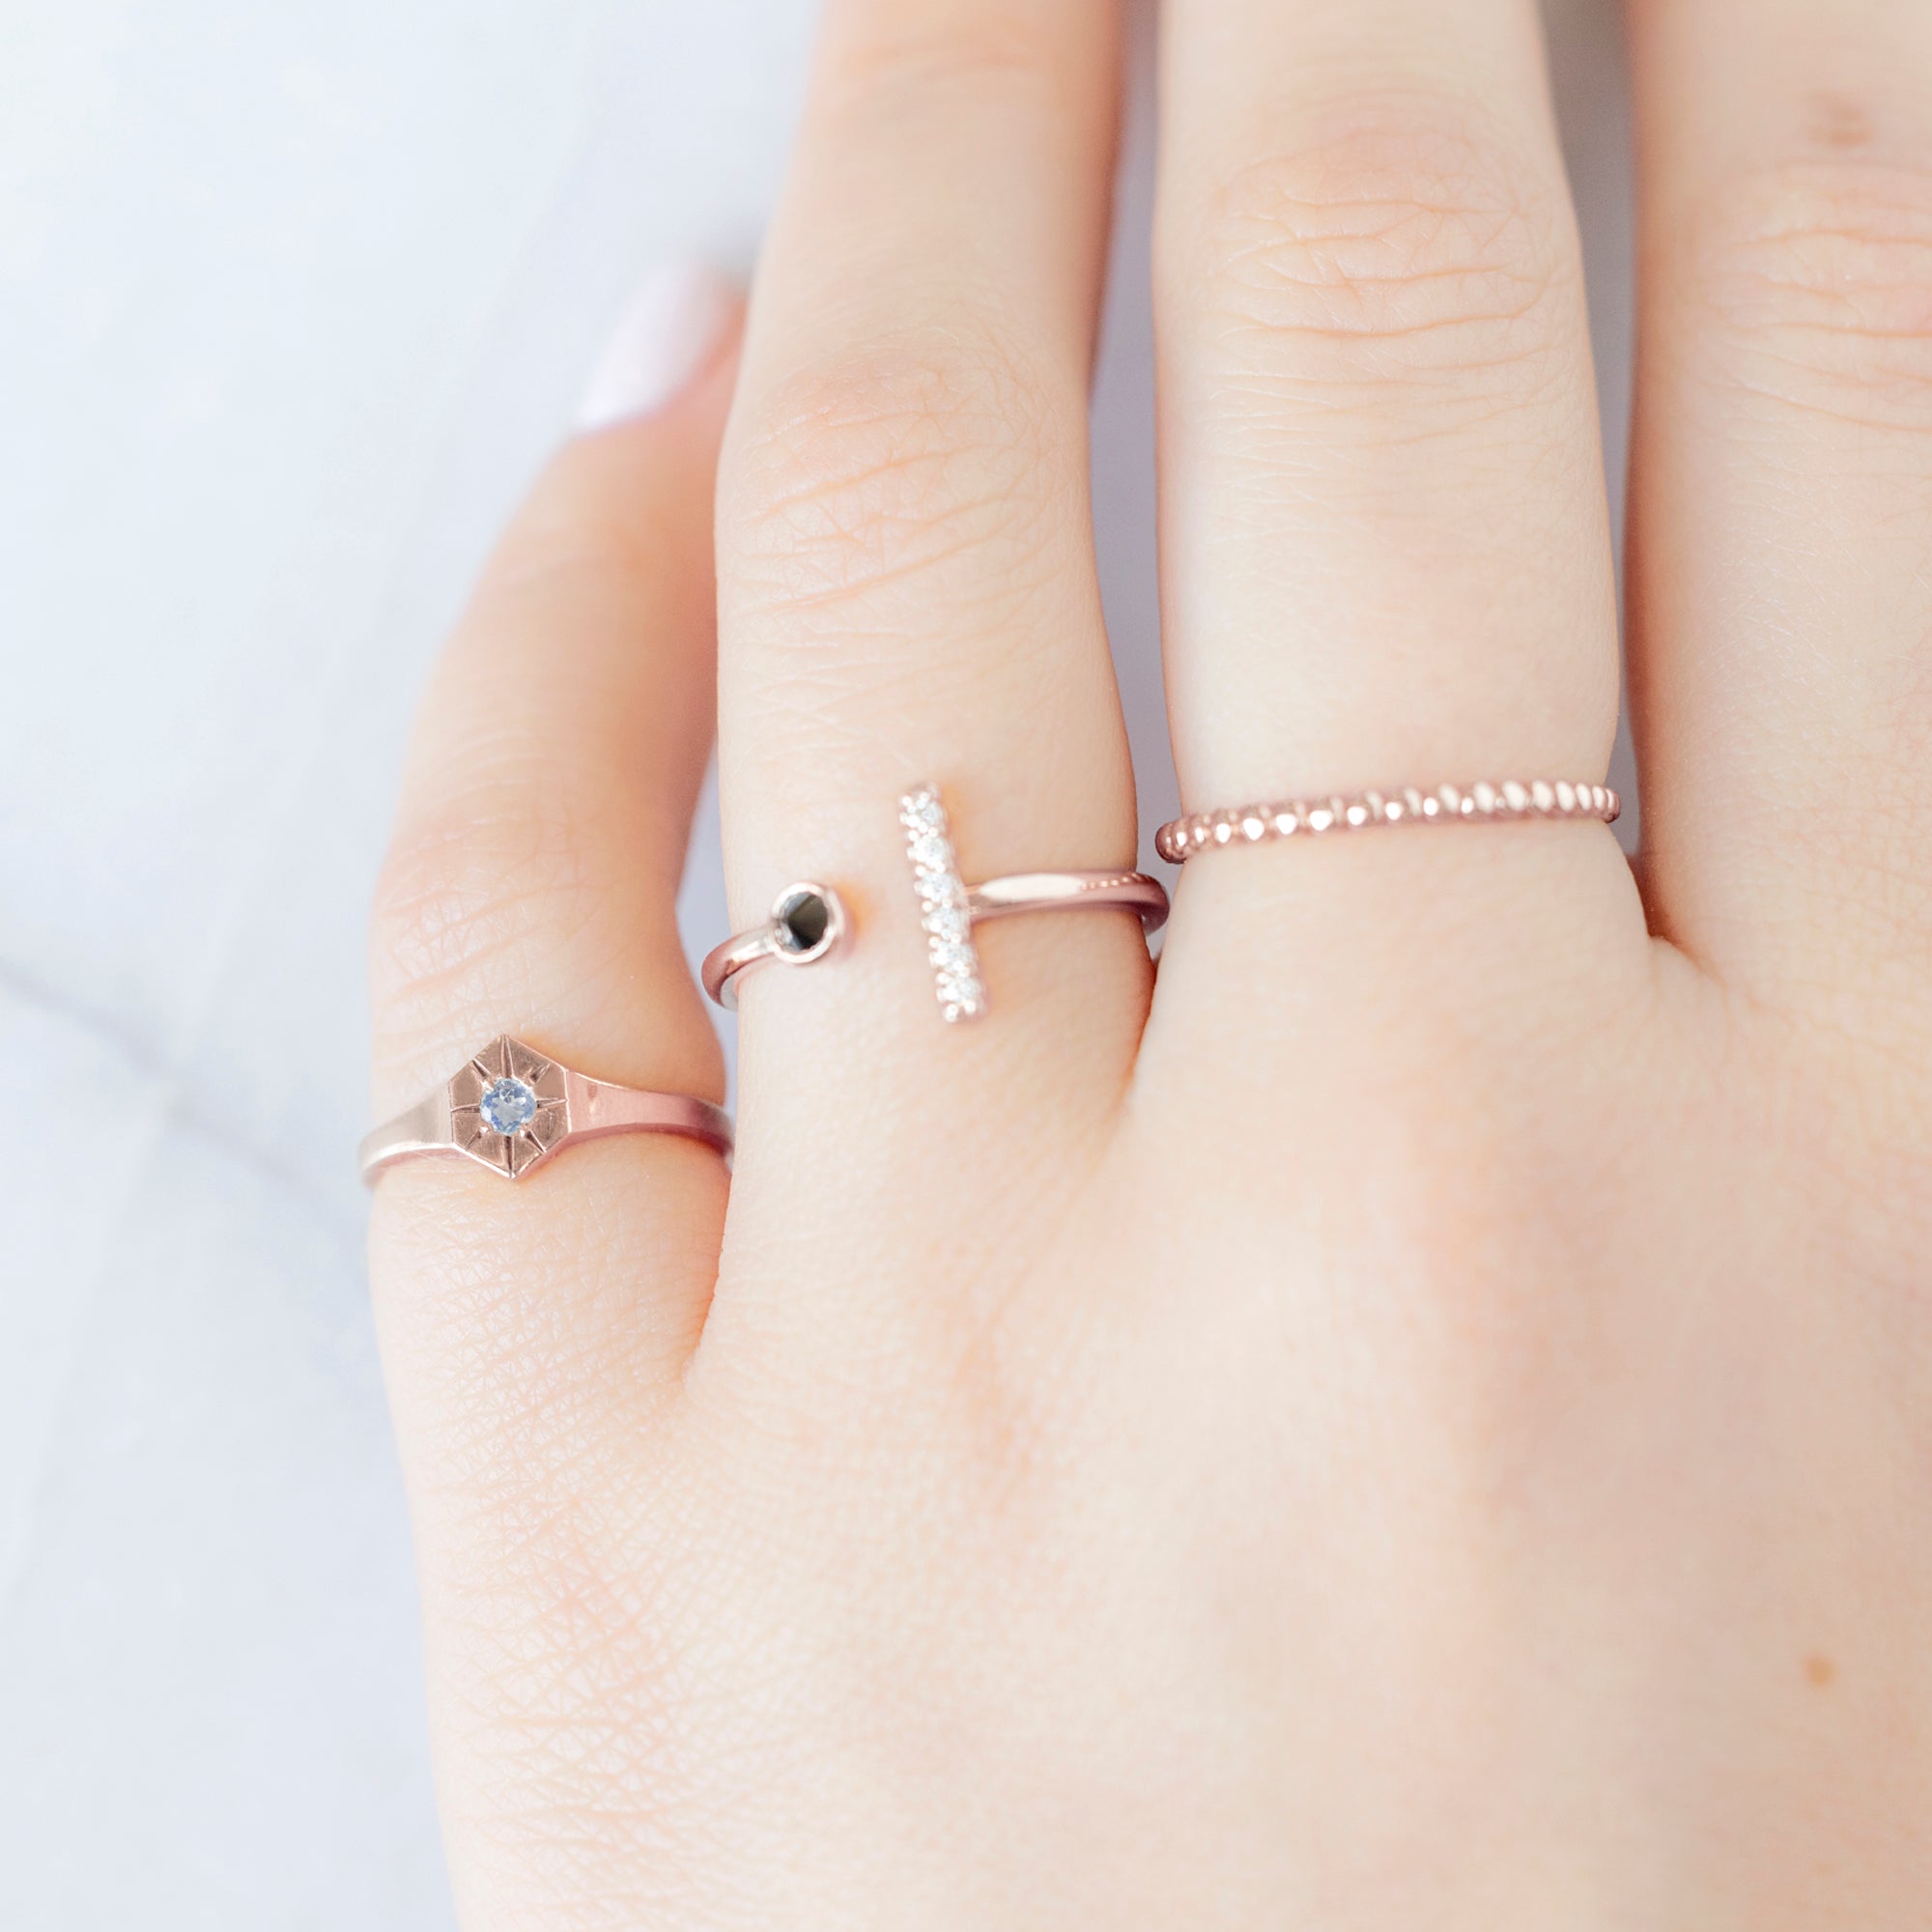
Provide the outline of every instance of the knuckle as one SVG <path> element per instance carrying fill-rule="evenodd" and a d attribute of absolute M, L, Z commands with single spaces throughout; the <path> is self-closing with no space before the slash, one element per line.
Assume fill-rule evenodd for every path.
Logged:
<path fill-rule="evenodd" d="M 1722 352 L 1714 359 L 1720 378 L 1753 398 L 1874 428 L 1932 429 L 1932 168 L 1864 156 L 1786 160 L 1722 186 L 1691 227 L 1687 249 L 1694 302 L 1714 323 Z"/>
<path fill-rule="evenodd" d="M 939 352 L 890 348 L 794 373 L 764 403 L 761 424 L 728 463 L 724 488 L 733 594 L 755 607 L 781 609 L 792 620 L 829 611 L 835 622 L 853 602 L 895 590 L 908 603 L 923 602 L 939 581 L 954 595 L 974 592 L 974 561 L 997 550 L 1006 582 L 1024 576 L 1025 559 L 1041 552 L 1064 492 L 1068 456 L 1064 405 L 1051 380 L 989 329 L 973 342 L 949 341 Z"/>
<path fill-rule="evenodd" d="M 499 606 L 538 599 L 565 605 L 583 593 L 632 592 L 641 604 L 690 568 L 678 550 L 685 533 L 646 497 L 647 514 L 639 514 L 639 492 L 633 477 L 616 473 L 609 450 L 578 444 L 567 447 L 553 460 L 502 535 L 478 589 L 481 602 Z"/>
<path fill-rule="evenodd" d="M 379 879 L 371 920 L 372 978 L 384 1030 L 408 1039 L 471 1031 L 467 1015 L 500 1012 L 503 993 L 545 981 L 544 961 L 561 948 L 568 948 L 578 979 L 600 979 L 604 947 L 598 943 L 600 886 L 590 825 L 554 787 L 533 775 L 526 782 L 498 776 L 445 801 L 433 815 L 401 832 Z"/>
<path fill-rule="evenodd" d="M 1216 352 L 1248 376 L 1325 389 L 1440 375 L 1458 379 L 1505 370 L 1511 384 L 1576 327 L 1576 249 L 1566 209 L 1549 172 L 1460 108 L 1402 99 L 1353 109 L 1315 143 L 1262 154 L 1220 182 L 1178 266 Z"/>
<path fill-rule="evenodd" d="M 978 10 L 965 26 L 952 20 L 939 28 L 913 16 L 889 22 L 846 50 L 829 79 L 828 99 L 835 111 L 840 104 L 910 98 L 923 106 L 936 95 L 977 99 L 1016 89 L 1035 94 L 1053 88 L 1063 64 L 1057 55 L 1065 35 L 1054 32 L 1050 13 L 1026 5 L 1004 5 Z"/>

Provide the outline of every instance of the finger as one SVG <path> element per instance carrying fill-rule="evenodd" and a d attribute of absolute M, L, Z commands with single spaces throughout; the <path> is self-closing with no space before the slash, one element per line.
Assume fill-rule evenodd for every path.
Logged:
<path fill-rule="evenodd" d="M 897 815 L 897 798 L 921 780 L 940 783 L 968 875 L 1130 864 L 1135 846 L 1131 770 L 1100 614 L 1088 507 L 1086 393 L 1104 249 L 1116 82 L 1114 0 L 833 0 L 790 189 L 767 246 L 721 490 L 722 785 L 734 909 L 750 923 L 789 880 L 819 877 L 842 888 L 857 912 L 857 940 L 835 967 L 748 977 L 741 997 L 745 1160 L 780 1134 L 794 1164 L 851 1154 L 855 1131 L 905 1141 L 894 1107 L 940 1080 L 966 1100 L 1032 1081 L 1052 1117 L 1117 1098 L 1150 983 L 1145 945 L 1131 917 L 1092 914 L 1004 922 L 980 937 L 990 1018 L 965 1030 L 939 1024 Z M 1047 1037 L 1072 1043 L 1048 1082 L 1037 1050 Z"/>
<path fill-rule="evenodd" d="M 711 743 L 713 652 L 709 494 L 731 374 L 719 331 L 733 327 L 728 305 L 691 278 L 660 286 L 635 323 L 661 360 L 708 300 L 712 326 L 703 373 L 662 411 L 579 437 L 554 461 L 513 524 L 447 650 L 423 707 L 374 922 L 376 1102 L 387 1116 L 442 1082 L 484 1043 L 507 1032 L 595 1078 L 719 1100 L 724 1079 L 720 1050 L 681 952 L 673 907 L 691 817 Z M 429 1419 L 460 1412 L 463 1453 L 477 1457 L 479 1409 L 497 1419 L 496 1447 L 517 1440 L 516 1418 L 542 1404 L 587 1426 L 635 1428 L 638 1406 L 690 1352 L 713 1278 L 725 1192 L 724 1162 L 698 1143 L 637 1133 L 572 1148 L 516 1188 L 466 1160 L 407 1161 L 383 1177 L 373 1225 L 374 1274 L 399 1416 L 409 1441 L 455 1446 Z M 633 393 L 651 371 L 631 367 Z"/>
<path fill-rule="evenodd" d="M 1164 154 L 1157 231 L 1165 625 L 1177 763 L 1190 811 L 1282 796 L 1497 778 L 1602 778 L 1617 712 L 1613 588 L 1577 245 L 1551 120 L 1535 10 L 1528 0 L 1381 0 L 1338 8 L 1319 0 L 1178 0 L 1165 11 Z"/>
<path fill-rule="evenodd" d="M 1878 0 L 1646 0 L 1634 10 L 1645 230 L 1639 395 L 1632 497 L 1633 686 L 1643 773 L 1645 876 L 1660 925 L 1725 977 L 1767 993 L 1923 991 L 1932 911 L 1922 856 L 1932 818 L 1925 783 L 1932 603 L 1932 11 Z"/>

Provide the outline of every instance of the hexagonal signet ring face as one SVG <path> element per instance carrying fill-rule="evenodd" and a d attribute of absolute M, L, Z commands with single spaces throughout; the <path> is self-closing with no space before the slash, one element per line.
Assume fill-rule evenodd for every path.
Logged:
<path fill-rule="evenodd" d="M 448 1083 L 448 1095 L 452 1141 L 461 1151 L 507 1179 L 522 1179 L 542 1162 L 561 1142 L 569 1126 L 564 1070 L 554 1062 L 513 1037 L 504 1035 L 473 1057 Z"/>

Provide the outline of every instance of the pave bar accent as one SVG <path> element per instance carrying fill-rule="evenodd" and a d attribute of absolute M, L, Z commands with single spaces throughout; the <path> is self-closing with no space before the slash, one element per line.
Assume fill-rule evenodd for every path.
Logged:
<path fill-rule="evenodd" d="M 968 891 L 951 838 L 948 815 L 934 785 L 918 786 L 900 799 L 900 821 L 905 831 L 937 998 L 944 1019 L 952 1023 L 977 1018 L 987 1009 L 979 953 L 972 937 L 973 913 Z"/>
<path fill-rule="evenodd" d="M 989 1006 L 972 928 L 980 921 L 1029 913 L 1084 909 L 1131 911 L 1150 934 L 1166 921 L 1170 904 L 1164 888 L 1151 876 L 1133 871 L 1044 871 L 1004 876 L 969 886 L 961 872 L 951 838 L 949 818 L 936 784 L 917 785 L 900 799 L 900 811 L 938 1004 L 945 1021 L 954 1023 L 982 1017 Z"/>
<path fill-rule="evenodd" d="M 1622 813 L 1619 794 L 1605 785 L 1542 781 L 1479 782 L 1464 788 L 1446 784 L 1427 793 L 1416 788 L 1253 805 L 1181 817 L 1159 828 L 1155 848 L 1164 860 L 1177 865 L 1211 847 L 1413 822 L 1426 823 L 1471 819 L 1572 818 L 1614 822 Z"/>
<path fill-rule="evenodd" d="M 1062 910 L 1130 911 L 1150 934 L 1169 916 L 1169 895 L 1157 879 L 1137 871 L 1053 870 L 1008 875 L 970 885 L 964 880 L 952 840 L 949 818 L 936 786 L 925 782 L 900 796 L 899 810 L 937 1001 L 944 1021 L 954 1023 L 980 1018 L 989 1007 L 973 927 L 981 920 Z M 838 894 L 825 885 L 803 881 L 781 893 L 765 923 L 726 939 L 707 956 L 700 975 L 707 994 L 722 1005 L 735 1006 L 739 975 L 768 961 L 807 967 L 843 951 L 854 930 Z"/>

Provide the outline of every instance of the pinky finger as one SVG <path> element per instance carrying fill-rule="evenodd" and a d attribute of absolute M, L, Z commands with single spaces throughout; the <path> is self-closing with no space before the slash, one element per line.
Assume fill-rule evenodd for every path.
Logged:
<path fill-rule="evenodd" d="M 373 927 L 374 1032 L 378 1119 L 407 1107 L 503 1033 L 601 1080 L 719 1100 L 723 1057 L 679 945 L 673 909 L 690 825 L 712 737 L 714 671 L 713 472 L 732 378 L 736 301 L 689 274 L 658 287 L 592 396 L 600 412 L 642 394 L 668 356 L 690 372 L 669 400 L 575 439 L 551 465 L 502 542 L 434 678 L 417 728 Z M 714 1276 L 727 1182 L 723 1161 L 701 1144 L 646 1133 L 576 1147 L 515 1188 L 468 1160 L 408 1160 L 381 1179 L 372 1233 L 372 1273 L 400 1435 L 412 1478 L 441 1492 L 453 1454 L 487 1484 L 506 1474 L 534 1425 L 561 1448 L 636 1423 L 639 1406 L 681 1366 L 701 1326 Z M 652 324 L 658 370 L 649 368 L 637 339 Z M 708 342 L 691 338 L 709 301 Z"/>

